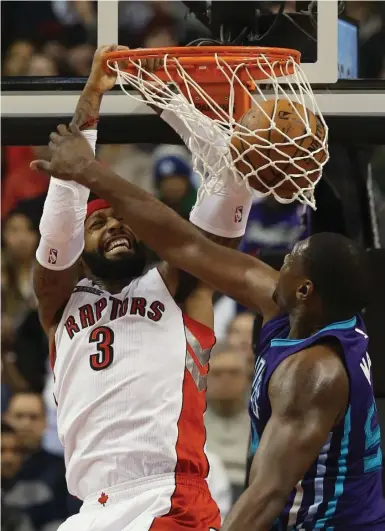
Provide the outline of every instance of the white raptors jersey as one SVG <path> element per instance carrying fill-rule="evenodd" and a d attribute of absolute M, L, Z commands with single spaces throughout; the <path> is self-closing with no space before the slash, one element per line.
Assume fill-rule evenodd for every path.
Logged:
<path fill-rule="evenodd" d="M 66 307 L 55 336 L 55 350 L 51 354 L 55 378 L 54 392 L 58 407 L 58 434 L 64 446 L 69 492 L 81 499 L 107 488 L 123 483 L 164 474 L 177 473 L 206 477 L 208 470 L 207 460 L 204 453 L 205 435 L 203 416 L 206 405 L 205 394 L 209 355 L 215 340 L 212 330 L 184 315 L 168 291 L 156 267 L 123 289 L 121 293 L 112 295 L 96 286 L 90 280 L 82 280 L 76 287 Z"/>

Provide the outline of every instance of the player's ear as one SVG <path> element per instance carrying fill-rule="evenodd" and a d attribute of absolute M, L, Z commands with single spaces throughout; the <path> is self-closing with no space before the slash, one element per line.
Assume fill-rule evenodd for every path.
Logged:
<path fill-rule="evenodd" d="M 297 299 L 303 301 L 309 298 L 313 291 L 313 285 L 311 281 L 307 280 L 301 284 L 297 289 L 297 291 L 296 295 Z"/>

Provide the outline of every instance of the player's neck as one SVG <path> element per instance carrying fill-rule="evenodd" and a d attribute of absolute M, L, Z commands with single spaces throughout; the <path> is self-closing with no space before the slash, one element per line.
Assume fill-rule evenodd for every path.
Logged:
<path fill-rule="evenodd" d="M 293 312 L 290 316 L 290 330 L 288 338 L 293 339 L 303 339 L 309 337 L 313 335 L 326 326 L 330 324 L 335 321 L 331 318 L 316 313 L 312 314 L 308 313 L 304 314 L 301 310 L 298 310 Z"/>

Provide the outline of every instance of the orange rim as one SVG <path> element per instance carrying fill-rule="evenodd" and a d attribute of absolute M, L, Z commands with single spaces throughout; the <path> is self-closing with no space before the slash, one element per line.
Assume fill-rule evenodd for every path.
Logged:
<path fill-rule="evenodd" d="M 238 120 L 250 107 L 251 101 L 249 96 L 242 85 L 246 86 L 251 91 L 255 90 L 255 81 L 266 79 L 271 76 L 277 78 L 294 73 L 295 64 L 299 64 L 301 55 L 299 51 L 290 49 L 278 48 L 231 46 L 203 46 L 199 47 L 180 47 L 122 50 L 106 53 L 104 57 L 104 68 L 110 72 L 108 64 L 122 61 L 127 61 L 118 67 L 134 77 L 138 72 L 138 67 L 134 64 L 127 62 L 129 60 L 136 62 L 142 59 L 166 59 L 155 72 L 156 78 L 165 83 L 172 81 L 178 85 L 182 93 L 187 96 L 185 79 L 182 72 L 187 73 L 194 81 L 224 109 L 228 107 L 228 98 L 230 90 L 229 78 L 218 68 L 217 56 L 225 61 L 223 66 L 237 67 L 237 80 L 234 84 L 235 101 L 234 116 Z M 195 105 L 205 114 L 210 117 L 215 118 L 217 114 L 211 112 L 203 98 L 192 88 L 189 92 L 189 97 L 193 96 Z M 143 75 L 146 79 L 146 70 Z M 177 62 L 172 61 L 177 58 Z"/>
<path fill-rule="evenodd" d="M 291 49 L 279 48 L 236 46 L 202 46 L 200 47 L 183 47 L 155 48 L 128 50 L 121 50 L 106 53 L 104 57 L 105 68 L 108 70 L 108 62 L 112 62 L 128 60 L 136 61 L 142 59 L 147 59 L 152 58 L 161 59 L 167 57 L 171 59 L 176 58 L 183 67 L 187 67 L 216 66 L 216 56 L 224 59 L 230 65 L 234 66 L 246 63 L 250 73 L 259 70 L 258 64 L 252 62 L 265 56 L 269 64 L 276 62 L 278 66 L 287 62 L 290 57 L 295 63 L 299 64 L 301 55 L 299 51 Z M 123 70 L 129 73 L 134 73 L 138 70 L 134 64 L 124 65 Z M 206 74 L 206 81 L 210 81 L 209 76 L 211 75 L 209 70 Z M 170 62 L 168 69 L 178 68 Z M 254 79 L 264 79 L 259 75 Z M 163 66 L 158 70 L 164 70 Z"/>

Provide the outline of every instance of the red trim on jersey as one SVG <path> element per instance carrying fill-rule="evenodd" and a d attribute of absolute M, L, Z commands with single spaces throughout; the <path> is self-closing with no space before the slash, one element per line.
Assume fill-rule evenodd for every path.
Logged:
<path fill-rule="evenodd" d="M 221 524 L 221 519 L 219 510 L 217 505 L 211 496 L 206 480 L 201 478 L 191 479 L 188 477 L 176 475 L 176 482 L 177 486 L 172 497 L 172 505 L 170 510 L 166 515 L 154 518 L 149 531 L 184 531 L 188 530 L 195 531 L 219 531 Z"/>
<path fill-rule="evenodd" d="M 186 474 L 205 478 L 208 474 L 208 462 L 204 451 L 204 447 L 206 440 L 206 433 L 203 420 L 203 416 L 206 408 L 206 395 L 205 391 L 199 392 L 197 386 L 192 377 L 189 371 L 185 369 L 183 384 L 183 399 L 182 408 L 178 423 L 178 437 L 176 446 L 177 458 L 176 473 Z"/>
<path fill-rule="evenodd" d="M 207 326 L 191 318 L 187 314 L 183 313 L 184 324 L 194 335 L 200 343 L 202 348 L 212 348 L 215 344 L 216 340 L 214 330 Z"/>
<path fill-rule="evenodd" d="M 189 371 L 185 367 L 182 391 L 183 395 L 181 412 L 178 422 L 178 436 L 176 445 L 177 461 L 175 472 L 175 479 L 176 487 L 171 499 L 171 506 L 168 514 L 154 519 L 150 531 L 179 531 L 185 528 L 204 530 L 209 528 L 220 529 L 220 515 L 218 507 L 210 494 L 206 480 L 209 469 L 208 461 L 204 451 L 204 447 L 206 440 L 206 433 L 203 416 L 206 408 L 206 390 L 199 391 L 197 385 Z M 215 336 L 213 330 L 183 314 L 184 325 L 198 341 L 202 349 L 211 349 L 215 343 Z M 193 358 L 201 374 L 207 374 L 208 363 L 203 368 L 194 354 Z M 186 342 L 186 346 L 191 356 L 193 348 Z"/>
<path fill-rule="evenodd" d="M 53 339 L 49 353 L 50 363 L 51 369 L 54 373 L 54 368 L 56 360 L 56 350 L 55 339 Z"/>
<path fill-rule="evenodd" d="M 86 219 L 95 212 L 99 210 L 104 209 L 111 208 L 111 205 L 106 201 L 102 199 L 97 199 L 90 201 L 87 206 L 87 210 Z"/>

